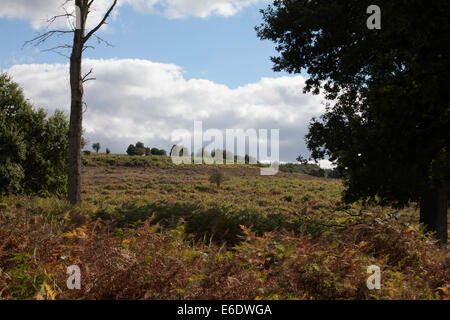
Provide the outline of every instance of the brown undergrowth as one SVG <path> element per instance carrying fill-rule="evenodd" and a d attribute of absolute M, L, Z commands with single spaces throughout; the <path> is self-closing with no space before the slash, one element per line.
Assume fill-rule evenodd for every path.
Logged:
<path fill-rule="evenodd" d="M 270 177 L 260 177 L 258 168 L 249 166 L 173 166 L 164 157 L 138 158 L 134 157 L 97 155 L 83 158 L 87 163 L 83 170 L 83 204 L 73 207 L 57 197 L 7 196 L 0 199 L 0 299 L 446 299 L 450 298 L 450 249 L 437 247 L 429 234 L 424 234 L 418 222 L 418 213 L 414 205 L 397 211 L 375 205 L 369 206 L 358 203 L 344 205 L 339 201 L 343 186 L 340 180 L 321 179 L 295 173 L 283 173 Z M 381 290 L 369 290 L 366 285 L 367 269 L 372 264 L 381 269 Z M 81 272 L 81 290 L 70 290 L 67 286 L 67 266 L 78 265 Z M 210 175 L 219 169 L 225 178 L 219 187 L 210 184 Z"/>
<path fill-rule="evenodd" d="M 110 224 L 98 220 L 89 222 L 68 232 L 56 233 L 57 226 L 40 216 L 33 216 L 16 212 L 0 215 L 0 274 L 1 299 L 40 299 L 427 299 L 448 298 L 450 256 L 448 250 L 438 248 L 417 230 L 393 224 L 378 226 L 361 225 L 347 228 L 339 232 L 327 233 L 315 239 L 308 235 L 295 235 L 279 232 L 266 233 L 260 236 L 242 225 L 246 239 L 232 247 L 211 243 L 195 242 L 184 230 L 183 223 L 171 231 L 151 224 L 151 218 L 136 229 L 130 229 L 120 236 L 114 233 Z M 378 265 L 382 271 L 382 290 L 367 290 L 366 283 L 367 275 L 366 270 L 368 265 Z M 79 265 L 82 276 L 82 290 L 68 290 L 66 268 L 71 265 Z"/>

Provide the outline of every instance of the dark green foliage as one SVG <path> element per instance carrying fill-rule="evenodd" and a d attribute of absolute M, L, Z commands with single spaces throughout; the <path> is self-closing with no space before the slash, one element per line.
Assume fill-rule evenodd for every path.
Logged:
<path fill-rule="evenodd" d="M 66 166 L 68 139 L 68 122 L 65 115 L 60 111 L 56 111 L 53 116 L 48 117 L 43 109 L 33 110 L 31 104 L 26 100 L 20 87 L 6 74 L 1 74 L 0 79 L 0 193 L 12 192 L 37 193 L 43 194 L 50 193 L 64 193 L 66 188 Z"/>
<path fill-rule="evenodd" d="M 146 151 L 146 147 L 145 147 L 144 143 L 140 142 L 137 142 L 135 146 L 135 149 L 136 155 L 145 155 Z"/>
<path fill-rule="evenodd" d="M 291 163 L 287 163 L 285 164 L 280 164 L 279 169 L 279 170 L 283 172 L 298 173 L 302 173 L 314 176 L 320 177 L 324 177 L 326 172 L 322 169 L 316 164 L 305 164 Z"/>
<path fill-rule="evenodd" d="M 162 168 L 167 168 L 175 166 L 172 162 L 170 157 L 155 157 L 151 156 L 147 157 L 131 157 L 127 155 L 115 154 L 111 154 L 106 156 L 99 153 L 93 153 L 88 156 L 83 156 L 82 159 L 83 166 L 90 167 L 113 166 L 123 167 Z"/>
<path fill-rule="evenodd" d="M 290 163 L 280 164 L 279 170 L 283 172 L 296 173 L 302 173 L 318 177 L 324 177 L 332 179 L 341 179 L 342 177 L 338 169 L 322 169 L 316 164 L 304 162 L 299 163 Z M 297 159 L 297 160 L 301 159 L 301 156 Z"/>
<path fill-rule="evenodd" d="M 134 145 L 130 144 L 126 151 L 128 155 L 132 155 L 130 156 L 136 155 L 136 147 Z"/>
<path fill-rule="evenodd" d="M 252 157 L 250 157 L 247 153 L 245 156 L 245 163 L 248 164 L 252 162 L 253 164 L 253 162 L 256 163 L 256 159 Z"/>
<path fill-rule="evenodd" d="M 162 149 L 154 148 L 152 148 L 150 152 L 150 154 L 155 155 L 166 156 L 167 154 L 166 150 Z"/>
<path fill-rule="evenodd" d="M 449 71 L 450 25 L 448 17 L 450 10 L 450 2 L 445 0 L 419 1 L 377 1 L 382 13 L 382 30 L 369 30 L 366 25 L 367 18 L 366 9 L 373 3 L 369 1 L 351 1 L 329 0 L 325 1 L 276 1 L 263 12 L 265 23 L 257 28 L 259 38 L 275 41 L 280 55 L 272 58 L 275 70 L 299 73 L 306 70 L 310 76 L 306 83 L 305 91 L 315 93 L 324 92 L 328 99 L 336 99 L 336 104 L 327 106 L 326 112 L 320 120 L 312 119 L 306 141 L 314 159 L 328 158 L 337 164 L 338 172 L 345 176 L 347 189 L 344 198 L 348 203 L 359 199 L 402 207 L 411 201 L 422 201 L 425 195 L 449 186 L 450 174 L 450 114 L 449 103 L 450 83 L 447 78 Z M 446 215 L 447 199 L 434 199 L 440 209 L 422 211 L 426 215 Z M 432 223 L 432 229 L 444 223 L 440 222 Z"/>
<path fill-rule="evenodd" d="M 110 149 L 108 148 L 106 148 L 106 154 L 110 154 Z"/>
<path fill-rule="evenodd" d="M 85 155 L 89 156 L 91 153 L 92 152 L 88 150 L 84 150 L 86 151 L 83 151 L 84 155 Z"/>
<path fill-rule="evenodd" d="M 232 159 L 236 159 L 233 153 L 229 151 L 225 150 L 217 149 L 218 150 L 213 150 L 211 153 L 211 157 L 215 157 L 216 153 L 222 153 L 222 157 L 224 161 L 224 163 L 228 156 L 228 158 L 234 160 Z"/>
<path fill-rule="evenodd" d="M 319 219 L 313 218 L 308 218 L 310 219 L 305 219 L 301 221 L 300 226 L 298 230 L 301 233 L 308 234 L 312 236 L 314 238 L 320 237 L 323 233 L 329 229 L 330 228 Z"/>
<path fill-rule="evenodd" d="M 132 156 L 136 155 L 141 156 L 145 154 L 146 154 L 146 149 L 143 143 L 139 142 L 135 145 L 129 145 L 129 146 L 126 152 L 127 152 L 128 155 L 132 155 Z"/>
<path fill-rule="evenodd" d="M 304 157 L 301 155 L 299 155 L 296 160 L 301 164 L 303 165 L 307 165 L 308 164 L 308 160 Z"/>
<path fill-rule="evenodd" d="M 328 169 L 324 171 L 326 171 L 326 174 L 327 178 L 335 179 L 339 179 L 343 178 L 342 174 L 340 173 L 338 169 Z"/>
<path fill-rule="evenodd" d="M 320 168 L 319 169 L 313 170 L 311 173 L 311 175 L 318 177 L 325 177 L 325 170 L 324 170 Z"/>
<path fill-rule="evenodd" d="M 254 208 L 240 208 L 233 206 L 222 204 L 217 204 L 210 207 L 205 207 L 197 203 L 188 203 L 184 202 L 168 203 L 163 201 L 159 201 L 144 206 L 140 206 L 133 203 L 125 204 L 118 211 L 99 211 L 93 218 L 99 218 L 107 220 L 114 219 L 116 227 L 137 226 L 149 218 L 153 216 L 152 224 L 159 224 L 165 227 L 175 228 L 182 220 L 186 225 L 186 232 L 197 239 L 212 239 L 219 243 L 226 241 L 229 244 L 235 244 L 242 240 L 244 235 L 241 226 L 251 227 L 256 232 L 260 235 L 272 231 L 279 229 L 283 229 L 293 231 L 310 231 L 310 229 L 303 230 L 302 227 L 306 222 L 299 219 L 292 219 L 279 213 L 265 214 Z"/>
<path fill-rule="evenodd" d="M 101 148 L 101 146 L 99 142 L 95 143 L 92 145 L 92 147 L 93 149 L 98 153 Z"/>
<path fill-rule="evenodd" d="M 136 146 L 137 149 L 141 149 L 145 148 L 145 147 L 144 143 L 140 142 L 137 142 L 135 146 Z"/>
<path fill-rule="evenodd" d="M 275 1 L 274 5 L 263 11 L 265 24 L 258 28 L 258 35 L 263 39 L 269 39 L 279 43 L 278 50 L 281 55 L 273 58 L 274 69 L 297 73 L 306 69 L 311 76 L 304 90 L 318 93 L 321 88 L 331 98 L 340 97 L 336 106 L 329 106 L 326 114 L 319 120 L 313 119 L 307 139 L 313 158 L 318 159 L 328 157 L 337 162 L 339 170 L 349 176 L 346 196 L 347 201 L 379 197 L 386 203 L 391 202 L 401 205 L 418 200 L 423 189 L 430 183 L 429 176 L 433 175 L 439 180 L 449 180 L 448 151 L 450 140 L 450 115 L 449 102 L 450 82 L 445 78 L 448 71 L 449 23 L 447 14 L 450 10 L 450 3 L 445 0 L 396 2 L 392 1 L 380 1 L 376 4 L 382 8 L 383 25 L 381 30 L 367 30 L 365 12 L 371 1 L 331 1 L 296 2 Z M 441 174 L 431 172 L 431 167 L 438 162 L 448 164 L 442 165 Z M 320 81 L 329 80 L 321 87 Z"/>
<path fill-rule="evenodd" d="M 137 142 L 136 145 L 130 145 L 126 151 L 128 155 L 137 155 L 141 156 L 143 155 L 147 156 L 152 155 L 166 155 L 166 151 L 162 149 L 160 150 L 156 148 L 154 148 L 150 149 L 149 147 L 145 147 L 144 143 L 140 142 Z"/>

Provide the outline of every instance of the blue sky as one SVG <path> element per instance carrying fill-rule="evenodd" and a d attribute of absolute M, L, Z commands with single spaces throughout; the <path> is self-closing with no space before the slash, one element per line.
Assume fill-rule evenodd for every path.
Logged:
<path fill-rule="evenodd" d="M 294 161 L 299 154 L 308 155 L 304 140 L 309 121 L 323 112 L 322 97 L 302 94 L 306 74 L 292 75 L 272 71 L 270 56 L 276 55 L 275 43 L 258 40 L 254 27 L 262 22 L 261 8 L 266 8 L 269 0 L 121 0 L 113 18 L 99 35 L 115 46 L 100 45 L 85 52 L 84 70 L 88 71 L 92 66 L 97 80 L 86 83 L 85 100 L 88 104 L 84 122 L 87 140 L 100 143 L 115 153 L 123 153 L 128 145 L 139 140 L 150 146 L 169 149 L 173 141 L 171 133 L 180 128 L 192 130 L 194 121 L 204 121 L 204 128 L 231 129 L 280 129 L 280 161 Z M 23 43 L 42 31 L 45 19 L 58 11 L 60 0 L 3 0 L 0 4 L 0 36 L 2 40 L 0 55 L 0 69 L 9 73 L 22 87 L 35 106 L 47 109 L 51 113 L 57 108 L 69 112 L 68 59 L 54 53 L 39 51 L 57 44 L 70 43 L 70 37 L 56 39 L 44 46 L 37 48 L 30 46 L 23 48 Z M 112 0 L 95 0 L 101 6 L 91 17 L 91 26 L 96 21 Z"/>
<path fill-rule="evenodd" d="M 263 77 L 271 77 L 285 75 L 285 73 L 273 72 L 270 57 L 276 54 L 274 42 L 258 40 L 254 27 L 262 22 L 259 10 L 267 5 L 261 3 L 250 6 L 230 17 L 210 16 L 206 18 L 190 17 L 178 19 L 168 19 L 164 16 L 139 13 L 130 6 L 123 6 L 114 20 L 110 22 L 109 29 L 102 32 L 101 36 L 115 46 L 98 45 L 95 49 L 86 51 L 85 57 L 94 59 L 123 58 L 148 59 L 155 62 L 172 63 L 182 67 L 186 78 L 207 78 L 215 82 L 225 84 L 233 88 L 260 80 Z M 4 49 L 0 51 L 0 69 L 7 69 L 18 63 L 65 63 L 68 59 L 52 52 L 37 52 L 37 49 L 43 49 L 48 46 L 22 48 L 24 42 L 32 38 L 38 30 L 33 30 L 29 21 L 18 18 L 2 18 L 0 22 L 0 34 Z"/>

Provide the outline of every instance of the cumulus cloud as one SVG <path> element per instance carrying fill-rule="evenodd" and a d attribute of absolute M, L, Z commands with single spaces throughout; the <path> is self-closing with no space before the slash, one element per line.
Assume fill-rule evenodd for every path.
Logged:
<path fill-rule="evenodd" d="M 185 79 L 181 67 L 171 64 L 165 64 L 133 59 L 93 60 L 87 59 L 83 61 L 85 70 L 94 69 L 96 81 L 87 82 L 85 88 L 85 100 L 88 106 L 85 115 L 84 124 L 87 138 L 92 142 L 100 142 L 114 152 L 123 153 L 128 145 L 139 140 L 150 146 L 171 148 L 171 133 L 177 129 L 184 128 L 192 132 L 194 120 L 203 121 L 203 129 L 216 128 L 221 130 L 228 129 L 280 129 L 280 157 L 282 161 L 294 161 L 299 153 L 307 154 L 304 138 L 309 120 L 323 112 L 322 100 L 320 96 L 304 95 L 302 91 L 305 79 L 300 76 L 293 77 L 263 78 L 258 82 L 232 89 L 227 86 L 204 79 Z M 43 107 L 49 110 L 62 109 L 68 113 L 70 105 L 68 70 L 69 66 L 65 64 L 28 64 L 14 66 L 7 71 L 24 89 L 26 95 L 36 107 Z"/>
<path fill-rule="evenodd" d="M 246 7 L 254 4 L 268 2 L 267 0 L 125 0 L 128 2 L 137 10 L 147 10 L 151 12 L 159 12 L 169 18 L 182 18 L 190 16 L 205 18 L 212 15 L 227 17 L 235 15 Z"/>
<path fill-rule="evenodd" d="M 212 15 L 227 17 L 233 16 L 248 6 L 259 3 L 265 3 L 269 0 L 119 0 L 118 7 L 127 4 L 131 5 L 135 10 L 145 13 L 160 14 L 170 19 L 182 18 L 191 16 L 196 17 L 205 18 Z M 0 18 L 18 18 L 30 21 L 33 29 L 41 29 L 48 26 L 48 20 L 52 17 L 57 15 L 64 14 L 65 10 L 70 13 L 74 12 L 74 1 L 58 0 L 2 0 L 0 3 Z M 113 2 L 112 0 L 95 0 L 93 8 L 87 26 L 91 28 L 96 25 Z M 59 19 L 51 26 L 56 27 L 69 27 L 70 25 L 63 19 Z M 116 9 L 114 15 L 118 12 Z"/>
<path fill-rule="evenodd" d="M 58 0 L 2 0 L 0 3 L 0 18 L 17 18 L 31 21 L 31 26 L 35 29 L 42 29 L 49 26 L 49 21 L 52 17 L 68 13 L 74 14 L 74 1 Z M 110 0 L 96 0 L 92 8 L 92 11 L 87 22 L 87 27 L 91 28 L 98 24 L 105 13 L 114 1 Z M 68 28 L 74 23 L 73 18 L 70 22 L 65 18 L 58 18 L 51 26 L 54 28 Z M 123 4 L 125 0 L 120 0 L 119 6 Z M 114 14 L 117 14 L 117 10 Z"/>

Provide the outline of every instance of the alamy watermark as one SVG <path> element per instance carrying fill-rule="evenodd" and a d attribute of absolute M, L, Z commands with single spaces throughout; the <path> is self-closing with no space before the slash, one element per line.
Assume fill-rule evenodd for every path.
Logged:
<path fill-rule="evenodd" d="M 369 30 L 373 30 L 377 29 L 377 30 L 381 29 L 381 8 L 377 5 L 370 5 L 367 9 L 367 14 L 371 14 L 371 15 L 367 20 L 367 27 Z"/>
<path fill-rule="evenodd" d="M 366 282 L 367 288 L 370 290 L 375 290 L 373 289 L 380 290 L 381 288 L 381 271 L 379 267 L 375 265 L 368 266 L 367 273 L 367 274 L 371 274 L 368 278 Z"/>
<path fill-rule="evenodd" d="M 80 7 L 79 7 L 75 5 L 75 29 L 77 30 L 81 29 L 82 24 L 81 19 L 81 11 Z"/>
<path fill-rule="evenodd" d="M 78 265 L 72 265 L 68 267 L 67 268 L 67 273 L 69 276 L 66 282 L 67 288 L 71 290 L 75 290 L 73 289 L 80 290 L 81 288 L 81 271 Z"/>
<path fill-rule="evenodd" d="M 194 130 L 193 134 L 188 129 L 179 129 L 172 132 L 172 141 L 177 143 L 171 150 L 170 155 L 173 163 L 178 165 L 181 164 L 216 164 L 220 165 L 227 164 L 257 164 L 259 160 L 269 163 L 270 167 L 261 169 L 260 175 L 277 175 L 279 168 L 279 129 L 271 129 L 269 134 L 269 129 L 228 129 L 224 130 L 214 129 L 210 129 L 203 131 L 203 121 L 194 121 Z M 269 141 L 270 137 L 270 156 L 268 151 Z M 248 152 L 246 152 L 247 140 L 248 142 Z M 193 154 L 189 150 L 194 150 Z M 244 153 L 248 156 L 243 157 Z"/>

